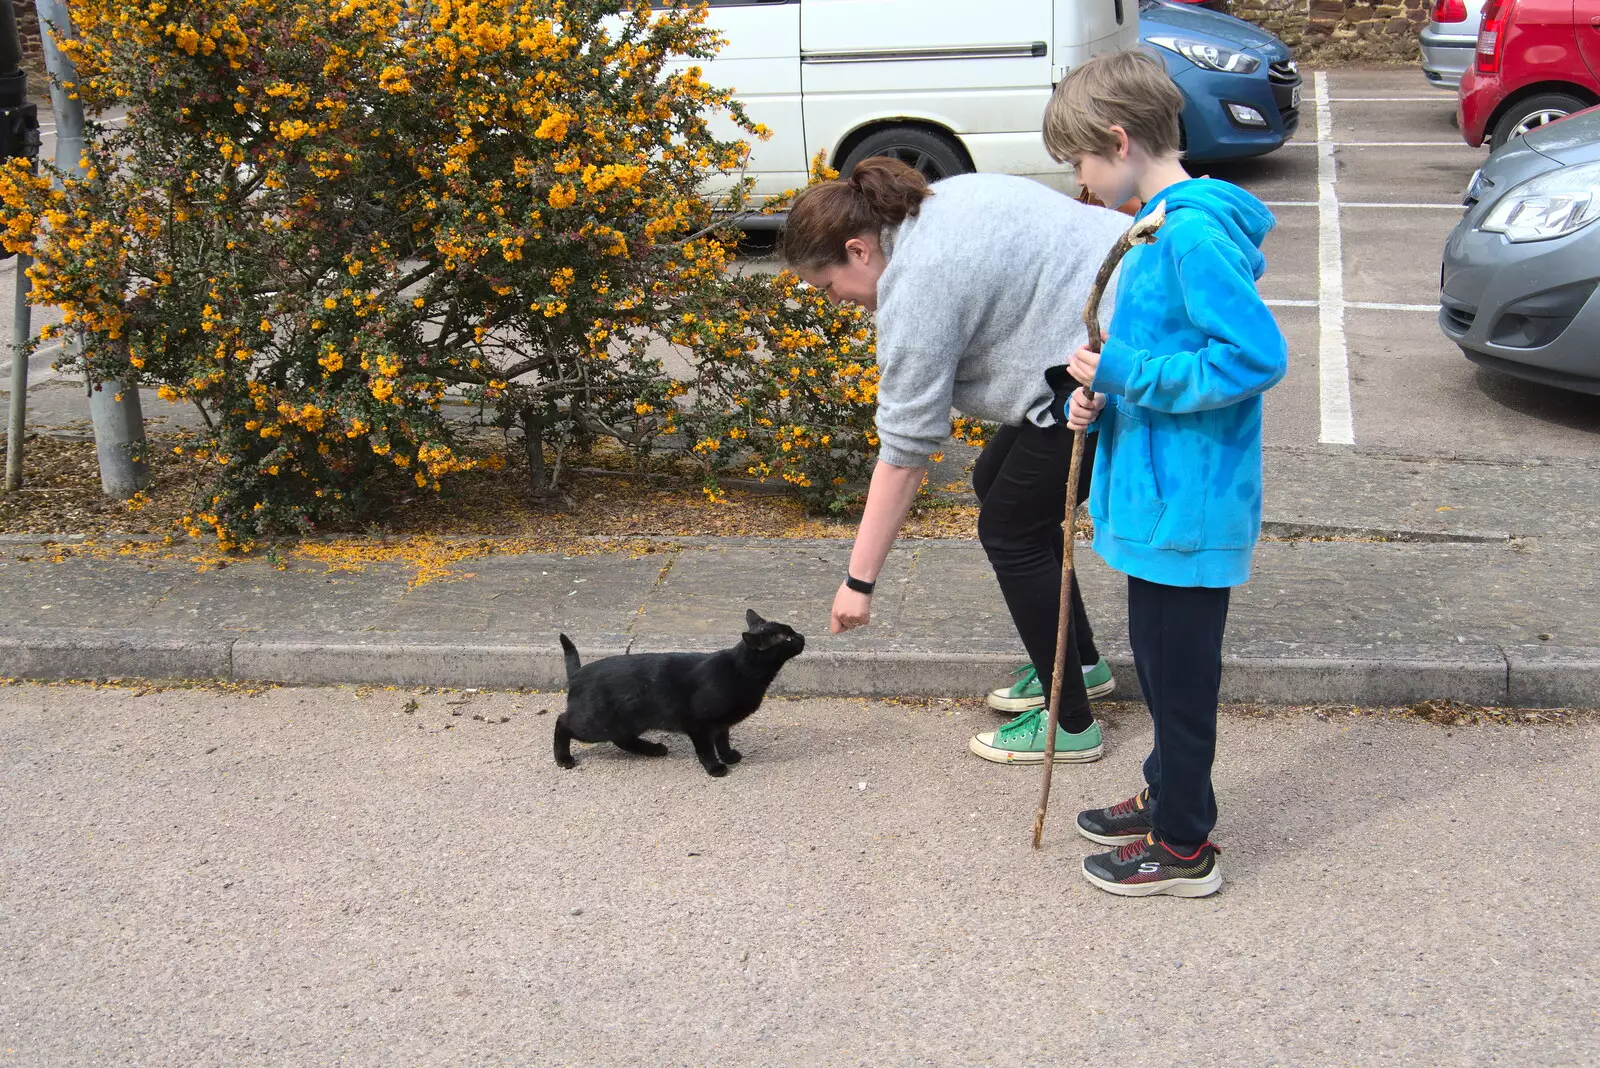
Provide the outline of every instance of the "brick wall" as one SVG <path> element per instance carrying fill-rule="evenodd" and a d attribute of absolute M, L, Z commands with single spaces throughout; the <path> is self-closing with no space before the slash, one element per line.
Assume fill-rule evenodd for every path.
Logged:
<path fill-rule="evenodd" d="M 1301 61 L 1380 61 L 1415 60 L 1418 56 L 1418 35 L 1431 5 L 1425 0 L 1384 0 L 1370 3 L 1363 0 L 1229 0 L 1226 9 L 1229 13 L 1262 26 L 1286 42 Z"/>
<path fill-rule="evenodd" d="M 40 42 L 37 12 L 33 0 L 0 0 L 0 3 L 11 2 L 22 42 L 23 68 L 29 72 L 29 93 L 36 98 L 43 98 L 49 94 Z"/>

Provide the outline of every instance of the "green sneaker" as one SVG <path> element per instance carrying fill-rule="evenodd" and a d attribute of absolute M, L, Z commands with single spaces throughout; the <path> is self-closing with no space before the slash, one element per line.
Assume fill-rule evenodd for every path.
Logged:
<path fill-rule="evenodd" d="M 1046 701 L 1035 667 L 1030 663 L 1021 665 L 1011 672 L 1012 684 L 995 689 L 987 695 L 986 703 L 995 710 L 1013 714 L 1043 707 Z"/>
<path fill-rule="evenodd" d="M 974 735 L 969 742 L 969 750 L 980 757 L 993 762 L 1011 764 L 1036 764 L 1044 762 L 1045 734 L 1048 723 L 1048 714 L 1041 708 L 1025 712 L 1001 727 Z M 1099 759 L 1103 752 L 1102 732 L 1098 722 L 1093 722 L 1089 728 L 1075 735 L 1057 726 L 1054 762 L 1090 762 Z"/>
<path fill-rule="evenodd" d="M 1084 668 L 1083 675 L 1088 698 L 1095 699 L 1107 696 L 1115 690 L 1116 683 L 1109 665 L 1102 656 L 1096 664 Z"/>
<path fill-rule="evenodd" d="M 1047 702 L 1033 664 L 1023 664 L 1012 672 L 1013 683 L 993 690 L 987 695 L 986 704 L 998 711 L 1016 713 L 1044 707 Z M 1088 697 L 1092 699 L 1103 697 L 1115 691 L 1115 679 L 1103 656 L 1097 663 L 1084 669 L 1083 675 Z"/>

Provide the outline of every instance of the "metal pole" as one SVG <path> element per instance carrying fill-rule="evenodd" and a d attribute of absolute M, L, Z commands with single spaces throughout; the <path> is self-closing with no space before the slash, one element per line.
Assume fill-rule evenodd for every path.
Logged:
<path fill-rule="evenodd" d="M 15 265 L 18 273 L 15 294 L 14 321 L 14 347 L 10 381 L 5 489 L 8 493 L 20 489 L 24 483 L 22 470 L 26 408 L 26 395 L 29 371 L 27 355 L 28 343 L 31 337 L 31 308 L 28 301 L 32 283 L 26 272 L 32 262 L 31 256 L 17 256 Z M 10 0 L 0 0 L 0 4 L 6 4 Z"/>
<path fill-rule="evenodd" d="M 0 0 L 0 159 L 22 158 L 31 161 L 37 156 L 39 141 L 36 107 L 28 100 L 27 75 L 21 68 L 22 51 L 12 0 Z M 18 256 L 15 265 L 17 271 L 14 346 L 10 390 L 5 493 L 21 489 L 28 370 L 27 351 L 31 335 L 31 309 L 28 303 L 31 282 L 26 273 L 31 261 L 27 256 Z"/>
<path fill-rule="evenodd" d="M 113 380 L 101 383 L 89 382 L 89 400 L 103 490 L 106 495 L 126 500 L 148 484 L 148 471 L 145 461 L 145 437 L 140 396 L 135 382 Z M 66 0 L 36 0 L 46 65 L 51 77 L 51 96 L 56 119 L 56 164 L 63 174 L 79 176 L 83 175 L 84 113 L 82 102 L 63 87 L 78 82 L 74 63 L 58 49 L 58 37 L 71 38 L 71 22 Z M 70 335 L 66 340 L 69 352 L 82 343 L 80 335 Z"/>

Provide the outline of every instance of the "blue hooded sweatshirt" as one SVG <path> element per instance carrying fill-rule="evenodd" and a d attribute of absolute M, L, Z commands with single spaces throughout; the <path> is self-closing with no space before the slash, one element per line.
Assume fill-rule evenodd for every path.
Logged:
<path fill-rule="evenodd" d="M 1230 587 L 1247 581 L 1262 512 L 1262 393 L 1283 378 L 1287 368 L 1286 339 L 1255 288 L 1266 264 L 1259 246 L 1276 221 L 1261 201 L 1234 185 L 1208 178 L 1174 183 L 1139 213 L 1141 218 L 1163 201 L 1168 215 L 1153 244 L 1132 249 L 1123 260 L 1114 314 L 1092 388 L 1110 395 L 1096 425 L 1100 435 L 1090 499 L 1095 551 L 1113 568 L 1146 581 L 1176 586 Z"/>

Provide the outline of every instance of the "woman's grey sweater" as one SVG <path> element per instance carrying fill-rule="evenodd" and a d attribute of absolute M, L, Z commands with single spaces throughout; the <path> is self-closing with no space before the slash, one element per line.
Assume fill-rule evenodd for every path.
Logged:
<path fill-rule="evenodd" d="M 883 233 L 887 265 L 877 287 L 877 356 L 880 378 L 876 420 L 882 460 L 897 466 L 919 467 L 949 440 L 951 408 L 973 417 L 1016 426 L 1027 420 L 1049 426 L 1052 394 L 1044 379 L 1045 368 L 1063 363 L 1087 339 L 1081 316 L 1096 273 L 1108 250 L 1132 220 L 1112 210 L 1087 206 L 1024 177 L 974 173 L 937 182 L 918 215 Z M 1114 279 L 1101 306 L 1102 327 L 1111 320 Z"/>

